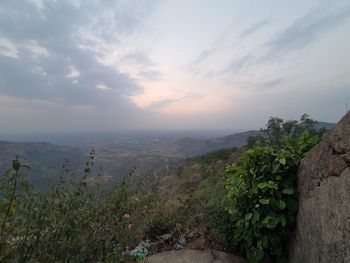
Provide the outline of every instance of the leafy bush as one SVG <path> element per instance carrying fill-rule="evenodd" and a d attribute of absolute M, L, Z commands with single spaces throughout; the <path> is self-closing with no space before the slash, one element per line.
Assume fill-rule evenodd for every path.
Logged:
<path fill-rule="evenodd" d="M 281 141 L 280 147 L 256 147 L 247 151 L 242 157 L 238 165 L 232 165 L 227 167 L 227 171 L 228 177 L 226 186 L 227 192 L 227 202 L 226 209 L 230 217 L 229 221 L 230 227 L 225 228 L 230 230 L 228 239 L 235 245 L 245 252 L 247 257 L 250 262 L 258 262 L 262 261 L 273 262 L 284 261 L 286 253 L 286 243 L 293 228 L 298 207 L 298 198 L 296 184 L 296 174 L 299 163 L 305 153 L 311 149 L 315 144 L 319 142 L 320 137 L 306 132 L 299 137 L 284 137 Z"/>

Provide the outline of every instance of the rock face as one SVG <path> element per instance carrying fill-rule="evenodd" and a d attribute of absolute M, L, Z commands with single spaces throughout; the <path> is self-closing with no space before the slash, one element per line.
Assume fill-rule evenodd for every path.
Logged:
<path fill-rule="evenodd" d="M 350 262 L 350 111 L 324 138 L 320 144 L 310 151 L 302 161 L 298 173 L 298 188 L 300 193 L 299 200 L 299 210 L 297 218 L 297 223 L 296 234 L 291 244 L 290 255 L 290 263 L 325 263 L 334 262 L 341 263 Z"/>

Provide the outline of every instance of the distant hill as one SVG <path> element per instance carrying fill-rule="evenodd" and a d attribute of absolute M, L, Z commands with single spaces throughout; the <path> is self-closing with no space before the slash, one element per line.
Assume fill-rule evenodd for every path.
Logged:
<path fill-rule="evenodd" d="M 222 137 L 211 139 L 199 139 L 185 138 L 175 142 L 169 146 L 169 151 L 181 154 L 187 156 L 194 156 L 203 154 L 223 148 L 241 147 L 241 146 L 245 145 L 247 140 L 251 136 L 259 135 L 260 131 L 258 130 L 250 130 L 248 131 L 242 132 Z M 319 129 L 324 128 L 329 129 L 335 126 L 335 123 L 321 122 L 317 122 L 315 126 Z"/>
<path fill-rule="evenodd" d="M 31 183 L 41 188 L 45 187 L 44 183 L 50 178 L 57 178 L 59 174 L 61 166 L 66 158 L 69 159 L 72 170 L 82 167 L 87 159 L 87 155 L 79 149 L 73 147 L 56 145 L 48 143 L 42 143 L 12 142 L 0 141 L 0 173 L 11 167 L 11 162 L 16 156 L 18 154 L 27 158 L 24 162 L 30 165 L 32 169 L 28 174 L 28 178 Z"/>
<path fill-rule="evenodd" d="M 323 122 L 317 122 L 315 125 L 316 128 L 320 129 L 324 128 L 328 129 L 332 128 L 336 125 L 335 123 Z"/>
<path fill-rule="evenodd" d="M 217 150 L 223 148 L 241 147 L 245 144 L 247 139 L 251 136 L 257 135 L 261 131 L 253 130 L 244 132 L 238 133 L 226 136 L 212 139 L 199 139 L 185 138 L 178 141 L 170 145 L 169 151 L 173 151 L 182 154 L 186 156 L 191 156 L 200 155 L 208 152 Z"/>

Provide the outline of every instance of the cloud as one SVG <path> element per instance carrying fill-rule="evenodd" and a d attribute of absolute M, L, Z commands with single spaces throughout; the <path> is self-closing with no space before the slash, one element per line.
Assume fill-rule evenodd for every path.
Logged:
<path fill-rule="evenodd" d="M 45 57 L 47 57 L 49 54 L 48 50 L 46 48 L 42 47 L 35 41 L 32 40 L 27 43 L 24 44 L 21 48 L 26 51 L 29 51 L 34 59 L 39 59 Z"/>
<path fill-rule="evenodd" d="M 190 101 L 197 100 L 203 97 L 203 95 L 194 93 L 189 93 L 182 97 L 175 99 L 170 98 L 162 99 L 152 102 L 147 108 L 147 110 L 157 110 L 165 107 L 169 105 L 177 102 Z"/>
<path fill-rule="evenodd" d="M 79 77 L 80 73 L 74 66 L 70 66 L 69 69 L 70 67 L 70 72 L 67 76 L 66 74 L 66 78 L 74 78 Z"/>
<path fill-rule="evenodd" d="M 137 51 L 139 52 L 135 52 L 129 53 L 125 55 L 120 59 L 120 63 L 124 65 L 124 69 L 125 67 L 129 73 L 133 73 L 134 77 L 142 80 L 151 81 L 157 81 L 162 80 L 163 75 L 161 71 L 157 70 L 157 64 L 152 61 L 148 55 L 147 55 L 143 52 Z"/>
<path fill-rule="evenodd" d="M 111 88 L 107 86 L 102 83 L 96 85 L 96 89 L 103 90 L 101 91 L 106 91 L 111 90 Z"/>
<path fill-rule="evenodd" d="M 269 23 L 269 20 L 265 19 L 266 20 L 262 20 L 258 22 L 257 22 L 242 32 L 239 36 L 239 38 L 244 38 L 256 32 L 261 29 Z"/>
<path fill-rule="evenodd" d="M 291 2 L 279 5 L 267 4 L 262 7 L 252 7 L 245 3 L 226 3 L 221 5 L 205 3 L 186 4 L 176 1 L 130 0 L 62 0 L 58 1 L 30 0 L 19 1 L 3 0 L 0 5 L 0 96 L 0 122 L 2 127 L 13 127 L 13 119 L 24 121 L 22 126 L 25 131 L 30 120 L 36 118 L 37 131 L 46 126 L 52 129 L 70 127 L 98 128 L 125 127 L 131 123 L 136 127 L 165 127 L 177 121 L 176 128 L 183 122 L 192 126 L 210 127 L 214 122 L 207 122 L 208 117 L 203 110 L 215 111 L 216 104 L 222 111 L 227 106 L 227 115 L 212 113 L 215 124 L 217 119 L 222 119 L 221 127 L 226 127 L 232 115 L 243 116 L 253 96 L 256 104 L 261 108 L 267 107 L 271 109 L 281 102 L 263 103 L 261 98 L 270 98 L 271 94 L 281 94 L 293 89 L 296 99 L 307 88 L 316 94 L 321 84 L 330 88 L 337 84 L 346 86 L 349 82 L 346 70 L 349 65 L 346 49 L 348 44 L 346 34 L 349 24 L 350 8 L 346 1 L 325 4 L 327 8 L 318 8 L 306 13 L 301 13 L 320 4 L 307 1 L 295 5 Z M 178 112 L 185 113 L 177 120 L 167 114 Z M 203 116 L 195 120 L 186 112 L 195 112 Z M 300 54 L 306 55 L 299 60 L 288 59 Z M 258 120 L 253 108 L 251 122 Z M 168 123 L 159 121 L 161 114 Z M 237 21 L 228 25 L 234 16 Z M 205 94 L 204 98 L 196 91 Z"/>
<path fill-rule="evenodd" d="M 118 127 L 128 127 L 134 125 L 141 125 L 150 116 L 146 117 L 144 112 L 132 101 L 131 96 L 143 93 L 143 88 L 135 77 L 124 71 L 120 64 L 107 63 L 104 59 L 110 55 L 112 50 L 124 49 L 119 40 L 130 35 L 151 12 L 156 1 L 137 0 L 125 1 L 72 1 L 68 0 L 52 1 L 31 0 L 33 1 L 8 1 L 0 4 L 0 96 L 11 97 L 14 103 L 21 104 L 16 107 L 11 107 L 7 104 L 0 105 L 0 121 L 13 127 L 8 116 L 8 111 L 19 120 L 37 119 L 31 124 L 26 121 L 26 129 L 56 129 L 112 129 Z M 142 78 L 154 79 L 159 78 L 160 74 L 146 55 L 133 58 L 143 65 Z M 15 109 L 24 107 L 28 110 L 19 112 Z M 43 100 L 46 104 L 35 103 Z"/>
<path fill-rule="evenodd" d="M 0 55 L 4 56 L 0 59 L 0 93 L 18 97 L 43 100 L 55 100 L 55 98 L 62 98 L 61 102 L 71 105 L 91 105 L 97 108 L 114 107 L 121 105 L 129 104 L 131 108 L 137 108 L 128 97 L 142 92 L 142 87 L 131 77 L 117 68 L 103 64 L 99 59 L 97 51 L 100 47 L 96 45 L 91 45 L 92 50 L 84 50 L 80 46 L 83 41 L 80 32 L 89 32 L 98 39 L 108 42 L 114 43 L 120 34 L 128 34 L 141 20 L 146 11 L 152 6 L 144 1 L 131 1 L 119 3 L 112 0 L 97 4 L 93 1 L 83 1 L 79 4 L 72 5 L 70 1 L 63 0 L 54 2 L 34 1 L 10 1 L 0 6 L 0 21 L 1 27 L 0 40 Z M 145 71 L 143 76 L 156 78 L 157 71 Z M 99 91 L 107 89 L 95 88 L 102 83 L 110 91 L 110 95 Z M 146 56 L 136 58 L 144 64 L 151 65 Z"/>
<path fill-rule="evenodd" d="M 266 88 L 273 88 L 278 86 L 284 82 L 285 81 L 281 78 L 275 78 L 277 79 L 273 79 L 262 83 L 261 86 L 261 87 Z"/>
<path fill-rule="evenodd" d="M 121 59 L 121 61 L 128 63 L 132 63 L 141 65 L 146 66 L 155 66 L 155 63 L 143 52 L 138 51 L 140 52 L 135 52 L 124 55 Z"/>
<path fill-rule="evenodd" d="M 202 51 L 197 58 L 190 62 L 189 67 L 193 67 L 204 62 L 205 61 L 212 55 L 218 51 L 224 42 L 227 36 L 230 32 L 232 29 L 234 25 L 234 23 L 231 23 L 223 32 L 212 44 L 210 47 Z"/>
<path fill-rule="evenodd" d="M 254 59 L 253 55 L 252 54 L 248 54 L 234 59 L 233 59 L 228 66 L 224 70 L 220 72 L 220 74 L 231 73 L 238 73 L 240 72 L 253 63 Z"/>
<path fill-rule="evenodd" d="M 261 58 L 262 61 L 272 61 L 283 57 L 293 52 L 297 52 L 310 45 L 323 33 L 337 26 L 350 17 L 350 7 L 349 7 L 337 10 L 314 10 L 309 12 L 302 17 L 296 20 L 285 29 L 278 33 L 262 46 L 268 49 L 266 55 Z"/>
<path fill-rule="evenodd" d="M 190 63 L 191 66 L 193 66 L 201 63 L 208 59 L 209 57 L 217 51 L 219 47 L 218 45 L 214 45 L 213 47 L 203 50 L 197 58 Z"/>
<path fill-rule="evenodd" d="M 0 55 L 9 57 L 14 58 L 18 58 L 18 50 L 14 44 L 9 41 L 9 40 L 4 38 L 0 38 Z"/>
<path fill-rule="evenodd" d="M 149 69 L 150 68 L 144 68 L 146 69 L 141 69 L 138 73 L 138 77 L 144 80 L 153 81 L 157 81 L 162 80 L 163 73 L 161 71 Z"/>
<path fill-rule="evenodd" d="M 211 56 L 219 51 L 228 35 L 234 26 L 233 22 L 229 27 L 227 27 L 223 33 L 214 41 L 210 48 L 203 50 L 198 57 L 189 64 L 190 69 L 195 75 L 198 70 L 194 70 L 194 67 L 204 62 Z M 230 72 L 238 72 L 244 68 L 248 62 L 252 60 L 253 56 L 247 55 L 240 58 L 234 59 L 226 69 L 219 74 Z M 242 32 L 238 37 L 238 39 L 243 39 L 256 32 L 261 29 L 269 23 L 269 19 L 265 19 L 255 23 L 251 26 Z"/>
<path fill-rule="evenodd" d="M 323 34 L 339 25 L 350 17 L 350 6 L 346 8 L 332 8 L 326 9 L 322 8 L 314 9 L 310 11 L 301 17 L 298 18 L 288 25 L 281 31 L 272 35 L 267 41 L 263 42 L 246 51 L 246 54 L 242 56 L 237 56 L 233 58 L 225 69 L 218 74 L 232 73 L 236 74 L 240 73 L 244 73 L 248 70 L 254 71 L 266 65 L 266 63 L 279 62 L 292 54 L 298 54 L 305 48 L 311 45 Z M 261 20 L 242 32 L 239 38 L 244 38 L 268 25 L 269 20 Z M 275 83 L 265 83 L 269 86 L 273 85 Z"/>
<path fill-rule="evenodd" d="M 32 68 L 32 72 L 35 74 L 41 75 L 43 76 L 47 76 L 47 73 L 42 67 L 38 66 L 34 66 L 36 67 Z"/>
<path fill-rule="evenodd" d="M 147 108 L 149 110 L 156 110 L 164 107 L 177 101 L 178 101 L 178 99 L 174 99 L 168 98 L 167 99 L 163 99 L 152 102 Z"/>

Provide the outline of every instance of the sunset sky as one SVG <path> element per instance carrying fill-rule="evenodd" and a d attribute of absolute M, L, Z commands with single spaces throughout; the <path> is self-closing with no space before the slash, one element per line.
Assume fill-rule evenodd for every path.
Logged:
<path fill-rule="evenodd" d="M 245 129 L 261 127 L 270 116 L 279 116 L 286 119 L 297 118 L 305 112 L 315 119 L 336 122 L 346 112 L 346 104 L 350 104 L 350 0 L 287 1 L 181 0 L 108 0 L 104 1 L 90 0 L 24 0 L 20 1 L 2 0 L 0 4 L 0 122 L 1 132 L 59 132 L 82 131 L 109 131 L 125 129 Z"/>

